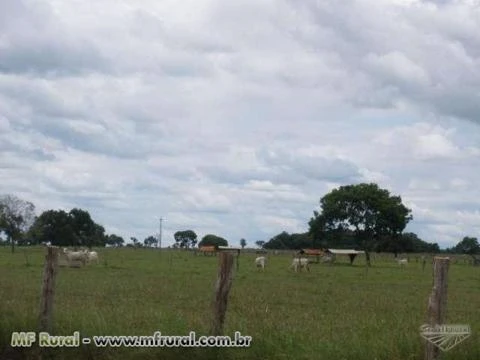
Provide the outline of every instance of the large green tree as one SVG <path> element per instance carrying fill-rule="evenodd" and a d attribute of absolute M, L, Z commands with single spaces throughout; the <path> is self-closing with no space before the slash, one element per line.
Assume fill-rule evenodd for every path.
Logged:
<path fill-rule="evenodd" d="M 70 246 L 76 243 L 75 235 L 69 219 L 68 213 L 62 210 L 47 210 L 37 217 L 29 232 L 31 237 L 35 243 L 47 242 L 51 242 L 52 245 L 59 246 Z"/>
<path fill-rule="evenodd" d="M 22 238 L 35 220 L 35 206 L 30 202 L 21 199 L 14 195 L 2 195 L 0 198 L 0 231 L 5 232 L 8 241 L 10 241 L 12 254 L 15 249 L 15 242 Z"/>
<path fill-rule="evenodd" d="M 90 214 L 86 211 L 78 208 L 74 208 L 68 214 L 69 218 L 69 222 L 72 228 L 74 235 L 75 241 L 75 245 L 80 246 L 86 246 L 91 247 L 98 244 L 104 234 L 105 230 L 102 226 L 95 223 L 91 218 Z"/>
<path fill-rule="evenodd" d="M 199 243 L 198 246 L 214 246 L 218 249 L 218 246 L 228 246 L 228 241 L 225 239 L 216 235 L 210 234 L 206 234 Z"/>
<path fill-rule="evenodd" d="M 187 230 L 183 231 L 178 231 L 174 234 L 174 238 L 176 242 L 180 248 L 187 248 L 193 247 L 196 245 L 197 241 L 197 234 L 192 230 Z"/>
<path fill-rule="evenodd" d="M 86 246 L 90 248 L 93 246 L 104 246 L 106 242 L 105 229 L 100 225 L 94 222 L 87 211 L 76 208 L 67 213 L 63 210 L 49 210 L 45 211 L 36 219 L 29 232 L 30 237 L 37 243 L 44 242 L 51 242 L 52 245 L 59 246 Z"/>
<path fill-rule="evenodd" d="M 86 246 L 90 247 L 95 246 L 105 246 L 106 244 L 106 237 L 105 228 L 101 225 L 100 225 L 96 223 L 94 225 L 93 232 L 89 238 L 87 238 Z"/>
<path fill-rule="evenodd" d="M 333 190 L 320 199 L 321 212 L 314 211 L 314 217 L 309 221 L 310 233 L 315 237 L 323 231 L 349 229 L 354 231 L 357 245 L 365 251 L 367 263 L 370 267 L 370 253 L 384 236 L 398 238 L 408 223 L 412 219 L 411 210 L 402 204 L 401 196 L 392 196 L 388 190 L 379 188 L 377 184 L 371 183 L 362 183 L 360 184 L 342 186 Z"/>

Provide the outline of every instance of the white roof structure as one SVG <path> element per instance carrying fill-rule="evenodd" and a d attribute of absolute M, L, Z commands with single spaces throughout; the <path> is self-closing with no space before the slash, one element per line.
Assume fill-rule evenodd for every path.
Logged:
<path fill-rule="evenodd" d="M 327 249 L 328 251 L 329 252 L 333 254 L 345 255 L 358 254 L 362 254 L 366 253 L 363 251 L 359 251 L 351 249 Z"/>
<path fill-rule="evenodd" d="M 241 247 L 225 246 L 218 246 L 218 250 L 239 250 L 243 249 Z"/>

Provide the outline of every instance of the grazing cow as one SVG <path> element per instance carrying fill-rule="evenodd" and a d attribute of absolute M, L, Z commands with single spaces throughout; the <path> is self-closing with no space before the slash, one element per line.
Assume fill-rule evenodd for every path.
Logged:
<path fill-rule="evenodd" d="M 256 267 L 259 269 L 261 268 L 264 271 L 266 263 L 266 257 L 262 256 L 261 257 L 257 257 L 255 260 Z"/>
<path fill-rule="evenodd" d="M 71 251 L 65 248 L 64 249 L 64 253 L 69 264 L 75 261 L 80 261 L 84 266 L 88 258 L 88 254 L 84 251 Z"/>
<path fill-rule="evenodd" d="M 408 263 L 408 259 L 404 258 L 402 259 L 397 259 L 397 261 L 400 266 L 400 267 L 404 268 Z"/>
<path fill-rule="evenodd" d="M 306 258 L 294 258 L 292 263 L 290 267 L 291 268 L 293 267 L 295 272 L 296 272 L 300 269 L 304 268 L 308 271 L 310 271 L 308 259 Z"/>
<path fill-rule="evenodd" d="M 97 265 L 99 262 L 98 253 L 95 251 L 91 251 L 85 250 L 85 251 L 87 255 L 87 261 L 90 263 L 94 261 Z"/>

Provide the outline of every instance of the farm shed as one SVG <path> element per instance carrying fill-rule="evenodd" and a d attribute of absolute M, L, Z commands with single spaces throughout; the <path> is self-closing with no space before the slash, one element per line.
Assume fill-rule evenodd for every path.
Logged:
<path fill-rule="evenodd" d="M 325 252 L 327 254 L 331 254 L 335 256 L 338 255 L 348 255 L 350 259 L 350 264 L 353 264 L 353 262 L 355 258 L 358 254 L 363 254 L 366 252 L 350 249 L 326 249 Z"/>
<path fill-rule="evenodd" d="M 320 257 L 325 255 L 325 252 L 320 249 L 302 249 L 300 253 L 302 255 L 308 257 L 315 257 L 316 259 L 316 263 L 319 263 Z"/>
<path fill-rule="evenodd" d="M 209 254 L 210 255 L 216 255 L 217 250 L 215 246 L 200 246 L 199 248 L 194 250 L 194 255 L 199 255 L 197 254 L 202 253 L 205 255 Z"/>

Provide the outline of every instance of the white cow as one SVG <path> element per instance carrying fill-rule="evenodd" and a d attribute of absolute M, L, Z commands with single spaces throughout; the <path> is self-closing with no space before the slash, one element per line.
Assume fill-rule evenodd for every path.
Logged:
<path fill-rule="evenodd" d="M 84 266 L 88 258 L 88 255 L 84 252 L 86 251 L 72 251 L 68 249 L 64 248 L 64 252 L 65 256 L 68 261 L 68 263 L 72 263 L 74 261 L 80 261 Z"/>
<path fill-rule="evenodd" d="M 90 251 L 87 249 L 82 249 L 84 250 L 80 250 L 86 255 L 86 260 L 89 264 L 90 263 L 94 261 L 98 264 L 99 263 L 99 259 L 98 254 L 96 251 Z"/>
<path fill-rule="evenodd" d="M 397 259 L 397 261 L 400 266 L 400 267 L 404 268 L 408 263 L 408 259 L 404 258 L 400 259 Z"/>
<path fill-rule="evenodd" d="M 263 270 L 265 269 L 266 261 L 266 257 L 262 256 L 261 257 L 257 257 L 255 260 L 255 263 L 257 268 L 261 268 Z"/>
<path fill-rule="evenodd" d="M 301 270 L 303 267 L 304 268 L 308 271 L 310 271 L 309 265 L 309 262 L 307 258 L 294 258 L 290 267 L 291 268 L 293 267 L 296 273 L 297 272 L 299 268 Z"/>
<path fill-rule="evenodd" d="M 96 251 L 87 251 L 87 259 L 89 263 L 93 262 L 94 260 L 97 265 L 99 263 L 99 259 L 98 254 Z"/>

